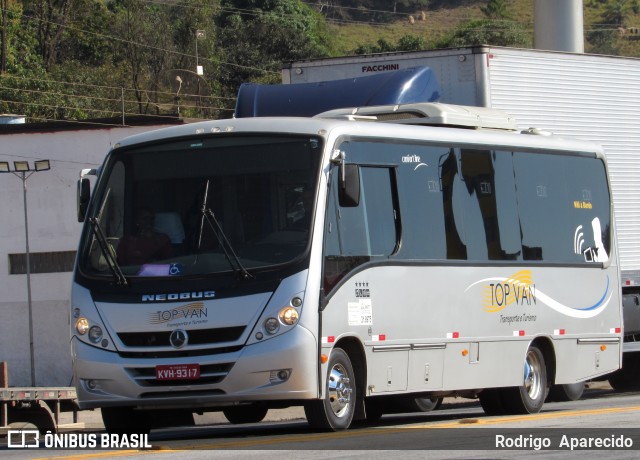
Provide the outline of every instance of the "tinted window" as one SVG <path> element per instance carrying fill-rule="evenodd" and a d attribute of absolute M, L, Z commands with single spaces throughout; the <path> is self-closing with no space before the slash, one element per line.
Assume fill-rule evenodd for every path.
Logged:
<path fill-rule="evenodd" d="M 197 138 L 143 145 L 127 150 L 114 150 L 100 180 L 92 211 L 116 257 L 124 274 L 128 276 L 177 277 L 229 272 L 241 265 L 249 269 L 266 267 L 296 261 L 306 252 L 315 210 L 316 188 L 322 145 L 318 138 L 299 136 L 259 136 L 232 135 Z M 92 275 L 110 275 L 104 252 L 92 234 L 88 234 L 79 258 L 82 268 Z"/>
<path fill-rule="evenodd" d="M 574 157 L 566 157 L 564 163 L 566 174 L 566 186 L 568 195 L 569 209 L 567 216 L 567 223 L 572 237 L 574 258 L 576 262 L 603 262 L 608 260 L 611 248 L 610 243 L 610 197 L 606 184 L 606 178 L 604 166 L 601 161 L 594 159 Z"/>
<path fill-rule="evenodd" d="M 604 168 L 601 161 L 593 158 L 514 153 L 514 165 L 524 259 L 577 263 L 607 261 L 610 248 L 609 196 Z"/>
<path fill-rule="evenodd" d="M 457 208 L 456 219 L 463 222 L 463 237 L 469 260 L 518 260 L 521 250 L 520 245 L 513 173 L 510 153 L 462 149 L 461 156 L 462 184 L 457 186 Z"/>
<path fill-rule="evenodd" d="M 352 207 L 339 207 L 337 198 L 339 187 L 337 170 L 333 171 L 330 190 L 325 243 L 325 290 L 331 289 L 349 270 L 360 264 L 373 259 L 389 257 L 395 250 L 398 238 L 397 213 L 394 204 L 394 191 L 393 170 L 385 167 L 360 167 L 360 182 L 361 192 L 359 205 Z"/>
<path fill-rule="evenodd" d="M 390 257 L 399 260 L 538 261 L 565 263 L 589 263 L 607 260 L 611 251 L 610 230 L 610 200 L 604 163 L 593 157 L 462 148 L 458 146 L 438 146 L 395 140 L 380 141 L 352 140 L 340 145 L 350 163 L 360 164 L 362 199 L 359 207 L 340 209 L 337 205 L 337 172 L 332 179 L 325 251 L 332 264 L 330 272 L 344 274 L 350 269 L 374 257 Z M 394 192 L 398 202 L 394 205 Z"/>

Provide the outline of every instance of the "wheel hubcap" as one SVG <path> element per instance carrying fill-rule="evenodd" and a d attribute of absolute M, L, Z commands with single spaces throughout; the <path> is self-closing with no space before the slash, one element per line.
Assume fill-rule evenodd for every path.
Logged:
<path fill-rule="evenodd" d="M 537 355 L 531 351 L 528 351 L 525 361 L 524 374 L 524 386 L 530 398 L 534 400 L 538 399 L 542 393 L 543 383 L 541 377 L 542 374 L 540 361 Z"/>
<path fill-rule="evenodd" d="M 351 400 L 352 389 L 350 384 L 350 380 L 344 367 L 340 364 L 335 364 L 331 370 L 329 376 L 329 383 L 328 387 L 330 404 L 333 412 L 337 417 L 343 417 L 348 413 Z"/>

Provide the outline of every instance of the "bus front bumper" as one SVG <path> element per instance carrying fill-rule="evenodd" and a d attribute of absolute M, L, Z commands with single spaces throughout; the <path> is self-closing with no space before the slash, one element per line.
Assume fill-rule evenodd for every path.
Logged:
<path fill-rule="evenodd" d="M 192 408 L 223 407 L 244 402 L 267 402 L 312 399 L 318 397 L 318 345 L 311 331 L 298 326 L 287 333 L 243 348 L 240 352 L 176 358 L 124 358 L 117 353 L 103 350 L 90 346 L 74 337 L 71 342 L 72 348 L 74 380 L 81 410 L 103 407 L 130 406 L 149 409 L 172 408 Z M 155 380 L 156 365 L 199 364 L 200 369 L 216 369 L 231 368 L 221 381 L 214 383 L 204 383 L 197 381 Z"/>

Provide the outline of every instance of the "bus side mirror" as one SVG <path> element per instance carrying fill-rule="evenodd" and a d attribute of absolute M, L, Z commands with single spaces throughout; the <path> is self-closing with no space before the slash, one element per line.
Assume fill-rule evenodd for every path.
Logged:
<path fill-rule="evenodd" d="M 78 179 L 77 188 L 77 214 L 78 222 L 84 222 L 90 199 L 91 192 L 90 191 L 90 183 L 89 179 L 85 178 Z"/>
<path fill-rule="evenodd" d="M 360 200 L 360 178 L 358 165 L 354 164 L 345 164 L 343 163 L 340 168 L 339 181 L 339 205 L 342 207 L 358 207 Z"/>

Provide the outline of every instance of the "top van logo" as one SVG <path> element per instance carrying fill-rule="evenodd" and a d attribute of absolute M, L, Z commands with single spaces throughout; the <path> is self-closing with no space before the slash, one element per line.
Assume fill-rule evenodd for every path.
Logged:
<path fill-rule="evenodd" d="M 503 281 L 498 281 L 485 285 L 484 300 L 485 311 L 490 312 L 496 312 L 502 310 L 512 304 L 529 306 L 537 304 L 536 291 L 536 287 L 532 280 L 532 274 L 530 270 L 521 270 Z"/>

